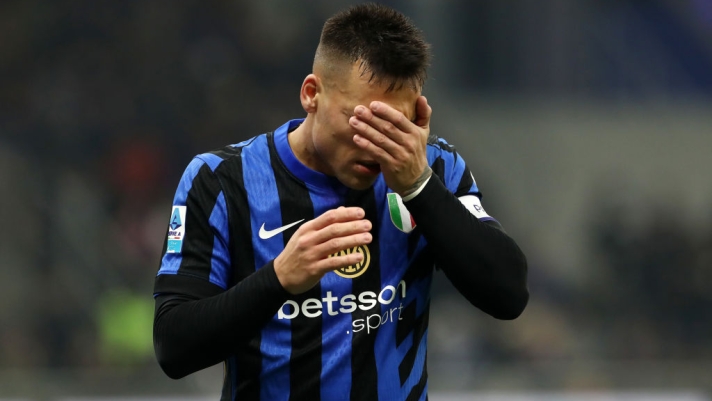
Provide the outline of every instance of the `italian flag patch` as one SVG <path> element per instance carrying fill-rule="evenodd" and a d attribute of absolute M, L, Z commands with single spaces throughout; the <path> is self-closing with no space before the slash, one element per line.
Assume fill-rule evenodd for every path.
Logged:
<path fill-rule="evenodd" d="M 397 193 L 388 193 L 387 196 L 389 211 L 391 220 L 397 229 L 405 233 L 409 233 L 417 226 L 412 216 L 403 203 L 402 199 Z"/>

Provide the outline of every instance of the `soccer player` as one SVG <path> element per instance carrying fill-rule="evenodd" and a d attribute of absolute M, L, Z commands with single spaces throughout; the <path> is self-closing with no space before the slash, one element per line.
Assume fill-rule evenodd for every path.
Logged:
<path fill-rule="evenodd" d="M 476 307 L 500 320 L 519 317 L 528 302 L 526 258 L 516 244 L 482 207 L 480 191 L 463 158 L 445 140 L 430 133 L 431 107 L 421 93 L 429 60 L 429 46 L 409 19 L 384 5 L 366 4 L 350 8 L 326 20 L 314 59 L 313 70 L 303 81 L 299 96 L 307 118 L 288 121 L 274 131 L 194 158 L 186 169 L 175 194 L 164 251 L 155 284 L 154 342 L 158 362 L 169 377 L 179 378 L 223 361 L 225 366 L 222 400 L 423 400 L 427 398 L 426 346 L 431 282 L 435 266 L 443 271 L 461 294 Z"/>

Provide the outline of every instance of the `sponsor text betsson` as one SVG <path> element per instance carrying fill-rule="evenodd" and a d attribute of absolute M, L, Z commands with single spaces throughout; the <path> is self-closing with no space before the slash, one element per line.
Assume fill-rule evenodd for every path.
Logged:
<path fill-rule="evenodd" d="M 287 300 L 280 308 L 277 314 L 279 319 L 292 320 L 301 314 L 308 318 L 315 318 L 325 313 L 333 317 L 341 313 L 351 313 L 359 309 L 366 311 L 373 309 L 377 304 L 389 305 L 394 301 L 400 289 L 401 300 L 406 298 L 406 283 L 402 279 L 396 287 L 387 284 L 378 294 L 371 291 L 364 291 L 357 295 L 353 294 L 346 294 L 340 298 L 332 295 L 331 291 L 326 291 L 326 296 L 320 299 L 316 298 L 309 298 L 303 301 L 301 305 L 292 300 Z M 382 316 L 378 313 L 369 316 L 364 319 L 357 319 L 353 321 L 353 332 L 359 332 L 365 328 L 368 332 L 388 322 L 396 320 L 402 320 L 401 315 L 403 307 L 402 303 L 397 307 L 387 309 Z"/>

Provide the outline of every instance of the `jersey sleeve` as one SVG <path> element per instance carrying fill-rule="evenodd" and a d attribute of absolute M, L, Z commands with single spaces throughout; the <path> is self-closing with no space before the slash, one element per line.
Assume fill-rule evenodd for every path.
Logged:
<path fill-rule="evenodd" d="M 154 287 L 154 296 L 162 294 L 184 294 L 201 298 L 227 289 L 230 277 L 229 231 L 227 206 L 220 182 L 214 171 L 220 160 L 212 155 L 208 154 L 195 157 L 186 169 L 180 181 L 174 197 L 160 264 Z"/>
<path fill-rule="evenodd" d="M 440 176 L 448 190 L 453 193 L 468 210 L 481 221 L 497 221 L 487 213 L 482 205 L 482 194 L 471 171 L 468 167 L 465 161 L 452 145 L 449 144 L 445 139 L 437 137 L 430 138 L 430 144 L 437 150 L 432 157 L 433 161 L 431 164 L 436 174 Z"/>
<path fill-rule="evenodd" d="M 460 156 L 444 142 L 437 142 L 429 152 L 429 160 L 435 177 L 431 177 L 418 195 L 404 203 L 409 210 L 432 250 L 437 268 L 441 269 L 459 292 L 475 306 L 497 319 L 513 319 L 519 316 L 527 304 L 529 295 L 526 285 L 527 269 L 526 257 L 516 243 L 504 230 L 498 222 L 487 215 L 479 202 L 481 194 L 469 170 Z"/>

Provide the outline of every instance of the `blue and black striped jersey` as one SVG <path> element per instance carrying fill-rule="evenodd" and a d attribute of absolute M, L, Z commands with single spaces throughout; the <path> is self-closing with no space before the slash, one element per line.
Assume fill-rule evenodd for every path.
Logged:
<path fill-rule="evenodd" d="M 365 256 L 361 263 L 326 274 L 317 286 L 303 294 L 290 297 L 251 341 L 241 347 L 225 361 L 223 400 L 424 400 L 427 396 L 426 346 L 431 283 L 434 265 L 433 255 L 415 220 L 411 217 L 399 196 L 391 192 L 381 176 L 370 189 L 350 190 L 334 178 L 307 168 L 293 154 L 286 136 L 303 121 L 293 119 L 272 132 L 226 148 L 197 156 L 187 167 L 175 194 L 167 238 L 155 289 L 157 294 L 180 291 L 194 296 L 229 289 L 278 256 L 300 224 L 339 206 L 360 206 L 373 226 L 372 243 L 342 252 L 361 252 Z M 491 220 L 479 203 L 479 189 L 465 163 L 450 144 L 432 135 L 427 146 L 428 161 L 436 176 L 481 220 Z"/>

